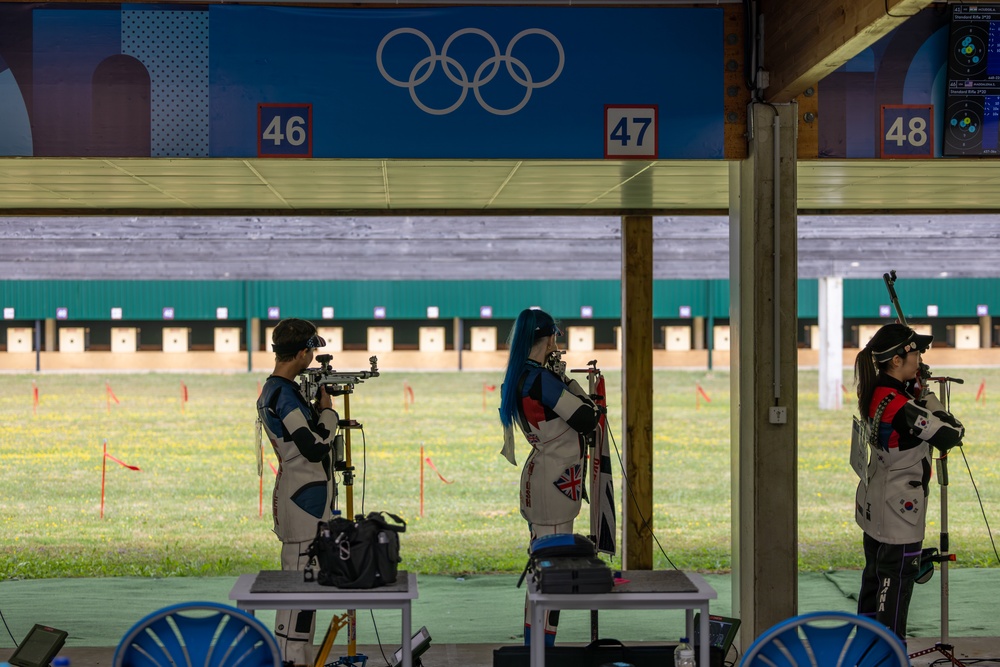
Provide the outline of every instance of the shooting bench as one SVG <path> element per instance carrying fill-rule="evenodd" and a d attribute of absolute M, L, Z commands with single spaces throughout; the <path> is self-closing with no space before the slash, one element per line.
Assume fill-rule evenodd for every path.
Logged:
<path fill-rule="evenodd" d="M 229 597 L 238 608 L 252 612 L 257 609 L 398 609 L 401 613 L 401 642 L 403 650 L 401 667 L 412 667 L 411 634 L 411 602 L 418 597 L 416 574 L 400 570 L 395 584 L 369 589 L 344 589 L 320 585 L 316 582 L 304 582 L 302 571 L 262 571 L 257 574 L 245 574 L 240 576 L 230 592 Z"/>
<path fill-rule="evenodd" d="M 567 609 L 590 610 L 656 610 L 684 609 L 686 613 L 686 633 L 689 638 L 694 638 L 693 611 L 700 611 L 700 665 L 709 665 L 710 634 L 708 629 L 710 600 L 717 599 L 717 593 L 699 574 L 670 570 L 653 571 L 634 570 L 623 572 L 621 576 L 629 581 L 616 585 L 609 593 L 597 594 L 543 594 L 538 591 L 535 581 L 529 578 L 527 598 L 531 621 L 530 667 L 544 667 L 544 615 L 547 610 Z"/>

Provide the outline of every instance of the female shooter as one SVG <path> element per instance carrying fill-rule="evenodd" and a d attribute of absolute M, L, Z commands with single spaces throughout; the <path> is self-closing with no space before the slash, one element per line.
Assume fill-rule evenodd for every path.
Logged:
<path fill-rule="evenodd" d="M 931 470 L 932 446 L 944 452 L 961 443 L 965 429 L 922 384 L 930 376 L 927 367 L 923 365 L 921 355 L 931 344 L 932 336 L 918 334 L 904 324 L 892 323 L 882 327 L 856 356 L 855 367 L 859 413 L 862 420 L 868 420 L 875 437 L 867 468 L 856 492 L 856 521 L 864 532 L 865 565 L 858 602 L 858 614 L 878 620 L 905 639 L 909 601 L 920 565 Z"/>
<path fill-rule="evenodd" d="M 520 485 L 520 512 L 528 523 L 531 539 L 558 533 L 572 533 L 574 520 L 580 511 L 586 473 L 584 436 L 594 431 L 600 416 L 598 407 L 579 384 L 565 376 L 564 366 L 558 364 L 557 339 L 561 332 L 550 315 L 538 309 L 525 309 L 518 315 L 509 338 L 509 357 L 501 392 L 500 420 L 504 428 L 503 455 L 515 466 L 513 426 L 515 422 L 532 448 L 522 470 Z M 546 645 L 553 645 L 558 621 L 558 610 L 547 614 L 545 633 Z M 530 621 L 525 610 L 525 644 L 530 642 Z"/>

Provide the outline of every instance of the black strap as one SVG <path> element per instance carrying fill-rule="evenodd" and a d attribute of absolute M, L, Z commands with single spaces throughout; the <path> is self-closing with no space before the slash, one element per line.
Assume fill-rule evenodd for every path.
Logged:
<path fill-rule="evenodd" d="M 896 396 L 894 393 L 890 392 L 882 400 L 877 407 L 875 415 L 871 419 L 869 425 L 869 446 L 878 448 L 878 431 L 882 415 L 887 407 Z"/>
<path fill-rule="evenodd" d="M 520 588 L 530 568 L 532 561 L 531 557 L 527 561 L 525 566 L 516 584 L 516 588 Z"/>

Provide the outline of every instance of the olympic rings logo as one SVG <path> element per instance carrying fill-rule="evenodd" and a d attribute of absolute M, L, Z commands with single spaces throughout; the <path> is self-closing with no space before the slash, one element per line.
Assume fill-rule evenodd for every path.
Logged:
<path fill-rule="evenodd" d="M 494 115 L 509 115 L 519 112 L 528 102 L 534 89 L 547 87 L 561 75 L 565 61 L 565 54 L 561 43 L 553 34 L 543 29 L 533 28 L 523 30 L 513 37 L 502 54 L 495 39 L 483 30 L 476 28 L 466 28 L 456 31 L 445 41 L 440 54 L 436 52 L 435 46 L 427 35 L 415 28 L 400 28 L 387 33 L 379 44 L 376 55 L 378 68 L 383 77 L 394 86 L 408 89 L 415 105 L 426 113 L 434 115 L 447 115 L 459 108 L 465 101 L 470 88 L 483 109 Z M 401 80 L 393 77 L 387 72 L 383 63 L 383 51 L 390 40 L 401 34 L 415 35 L 425 43 L 429 54 L 414 65 L 407 80 Z M 514 47 L 520 40 L 529 35 L 540 35 L 548 38 L 555 47 L 558 54 L 558 65 L 548 78 L 536 82 L 526 64 L 512 55 Z M 479 65 L 471 79 L 463 66 L 447 53 L 456 39 L 467 34 L 476 35 L 483 38 L 492 47 L 493 56 L 486 59 Z M 444 108 L 434 108 L 427 105 L 418 97 L 417 88 L 432 76 L 439 62 L 449 80 L 461 89 L 456 102 Z M 481 93 L 481 88 L 492 81 L 500 71 L 501 63 L 505 66 L 507 72 L 516 83 L 524 87 L 525 92 L 519 103 L 507 109 L 499 109 L 486 102 Z"/>

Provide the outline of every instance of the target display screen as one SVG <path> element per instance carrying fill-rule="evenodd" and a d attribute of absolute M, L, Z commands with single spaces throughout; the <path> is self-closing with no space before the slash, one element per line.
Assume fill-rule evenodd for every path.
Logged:
<path fill-rule="evenodd" d="M 1000 156 L 1000 5 L 952 5 L 948 66 L 948 86 L 944 124 L 944 155 L 957 156 Z"/>

